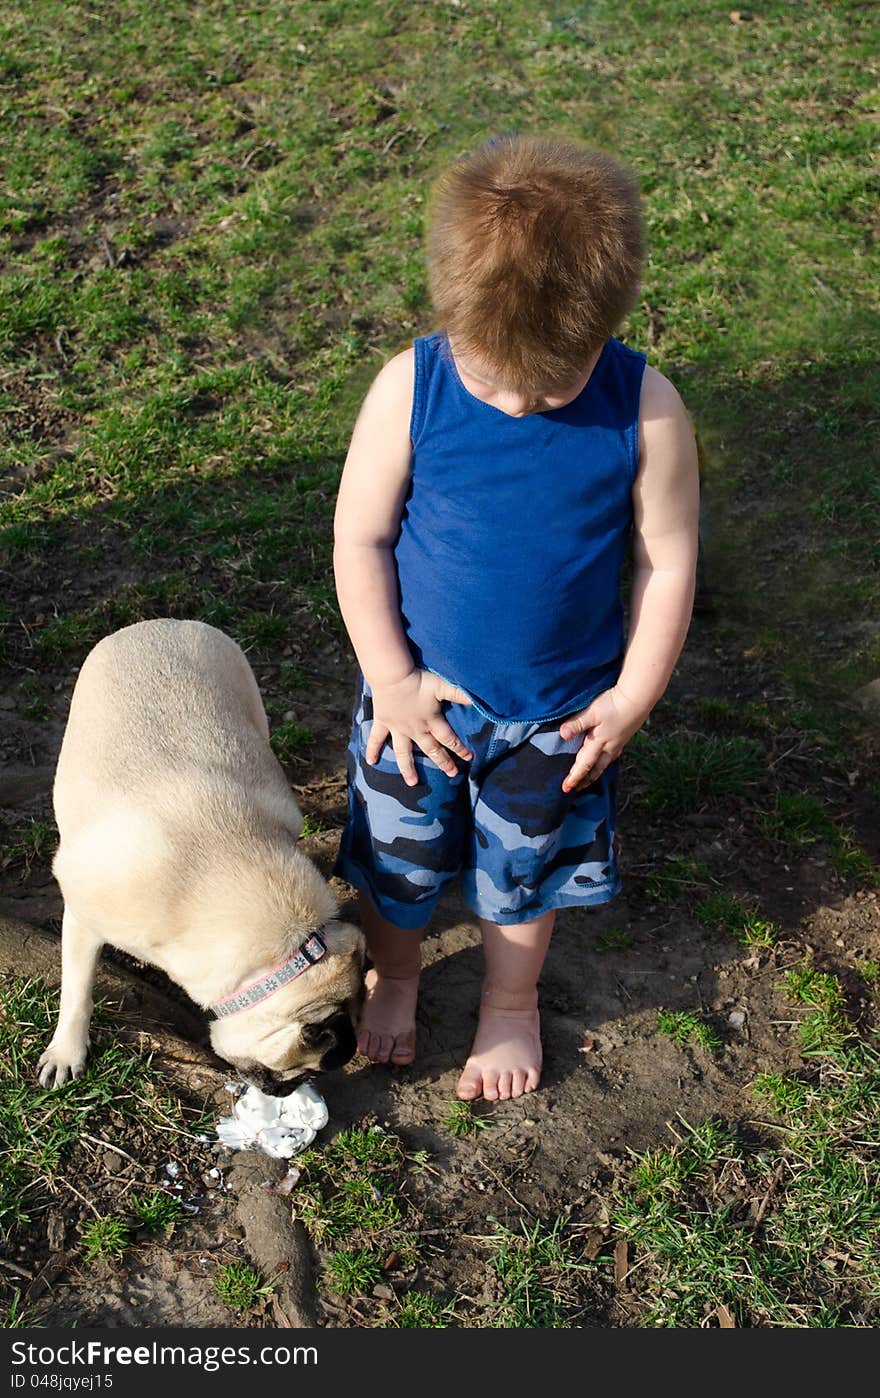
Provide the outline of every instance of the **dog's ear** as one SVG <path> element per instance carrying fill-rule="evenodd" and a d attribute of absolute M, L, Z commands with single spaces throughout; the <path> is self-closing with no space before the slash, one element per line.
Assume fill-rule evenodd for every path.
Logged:
<path fill-rule="evenodd" d="M 365 938 L 361 930 L 350 923 L 342 922 L 333 919 L 326 926 L 324 930 L 324 938 L 328 953 L 336 955 L 363 956 L 365 949 Z"/>

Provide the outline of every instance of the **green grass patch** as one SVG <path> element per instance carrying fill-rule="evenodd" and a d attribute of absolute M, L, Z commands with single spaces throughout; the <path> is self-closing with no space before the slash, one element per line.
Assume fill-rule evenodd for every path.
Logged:
<path fill-rule="evenodd" d="M 841 874 L 860 883 L 875 887 L 880 883 L 880 871 L 870 858 L 854 835 L 834 822 L 820 802 L 806 793 L 779 794 L 775 807 L 762 821 L 763 832 L 773 841 L 797 849 L 805 849 L 820 842 L 830 843 L 833 864 Z"/>
<path fill-rule="evenodd" d="M 752 642 L 816 692 L 876 674 L 876 643 L 869 630 L 846 629 L 875 610 L 875 476 L 869 467 L 877 369 L 870 351 L 875 280 L 868 241 L 874 196 L 868 162 L 874 139 L 871 55 L 864 7 L 809 0 L 763 7 L 759 20 L 733 25 L 716 7 L 679 1 L 622 11 L 603 0 L 571 15 L 510 0 L 502 25 L 486 0 L 465 6 L 380 5 L 362 0 L 296 9 L 271 0 L 241 24 L 176 0 L 155 10 L 134 6 L 98 35 L 71 6 L 48 0 L 30 24 L 6 23 L 3 46 L 3 99 L 10 115 L 0 218 L 1 471 L 17 483 L 0 508 L 9 547 L 31 552 L 35 578 L 42 564 L 55 562 L 49 536 L 61 520 L 91 529 L 96 519 L 113 516 L 147 550 L 188 550 L 195 534 L 249 576 L 296 590 L 333 625 L 332 597 L 325 586 L 334 483 L 360 398 L 379 360 L 431 325 L 423 256 L 425 196 L 440 169 L 493 132 L 522 126 L 523 94 L 528 93 L 528 130 L 579 135 L 617 153 L 634 166 L 643 188 L 652 258 L 625 333 L 671 375 L 697 421 L 703 443 L 712 524 L 707 570 L 723 616 L 735 616 Z M 697 718 L 717 733 L 762 732 L 769 704 L 697 701 Z M 274 596 L 246 603 L 263 617 L 284 611 Z M 43 569 L 47 602 L 58 594 L 52 569 Z M 240 510 L 239 486 L 262 486 Z M 301 489 L 303 511 L 291 525 L 290 503 Z M 483 81 L 486 72 L 515 75 L 501 83 Z"/>
<path fill-rule="evenodd" d="M 843 1013 L 845 1008 L 843 993 L 839 982 L 834 975 L 818 971 L 806 960 L 788 970 L 783 978 L 782 987 L 790 998 L 800 1003 L 819 1008 L 831 1013 Z"/>
<path fill-rule="evenodd" d="M 710 871 L 704 862 L 698 860 L 672 859 L 653 871 L 644 881 L 643 890 L 646 897 L 659 902 L 673 902 L 685 896 L 693 895 L 709 887 L 713 881 Z"/>
<path fill-rule="evenodd" d="M 855 1032 L 848 1018 L 842 989 L 836 977 L 830 974 L 817 971 L 808 961 L 788 969 L 781 986 L 792 999 L 812 1009 L 798 1027 L 804 1056 L 827 1058 L 838 1060 L 845 1059 L 855 1038 Z"/>
<path fill-rule="evenodd" d="M 262 1298 L 272 1297 L 273 1289 L 252 1267 L 241 1263 L 230 1263 L 221 1267 L 214 1281 L 215 1290 L 224 1304 L 236 1313 L 241 1313 L 250 1309 Z"/>
<path fill-rule="evenodd" d="M 365 1295 L 370 1293 L 374 1285 L 378 1283 L 383 1275 L 381 1259 L 370 1249 L 350 1250 L 340 1249 L 332 1254 L 327 1263 L 327 1270 L 332 1279 L 334 1289 L 344 1296 L 355 1294 Z"/>
<path fill-rule="evenodd" d="M 22 879 L 27 878 L 34 864 L 46 861 L 57 842 L 57 832 L 53 826 L 32 818 L 26 825 L 21 826 L 13 832 L 12 839 L 4 845 L 0 845 L 0 870 L 18 870 Z"/>
<path fill-rule="evenodd" d="M 832 837 L 832 859 L 835 867 L 842 875 L 859 883 L 873 888 L 880 887 L 880 870 L 854 836 L 837 828 Z"/>
<path fill-rule="evenodd" d="M 67 1155 L 83 1130 L 94 1134 L 110 1111 L 153 1127 L 187 1129 L 182 1107 L 150 1065 L 149 1060 L 102 1031 L 108 1017 L 100 1000 L 96 1005 L 92 1029 L 92 1046 L 84 1077 L 50 1090 L 40 1087 L 36 1072 L 37 1061 L 53 1033 L 58 1013 L 58 995 L 38 979 L 7 978 L 0 988 L 0 1232 L 6 1237 L 17 1225 L 30 1221 L 34 1207 L 45 1202 L 47 1187 L 63 1172 Z M 40 1130 L 31 1129 L 38 1120 Z"/>
<path fill-rule="evenodd" d="M 784 983 L 791 997 L 817 1014 L 840 1017 L 844 1043 L 832 1037 L 803 1048 L 809 1065 L 802 1074 L 761 1073 L 752 1084 L 756 1097 L 779 1121 L 759 1123 L 770 1136 L 759 1146 L 721 1121 L 711 1120 L 694 1127 L 682 1121 L 675 1146 L 642 1153 L 613 1200 L 612 1225 L 616 1236 L 627 1241 L 642 1325 L 685 1329 L 717 1323 L 718 1307 L 727 1307 L 738 1326 L 801 1328 L 876 1327 L 880 1297 L 880 1257 L 876 1245 L 880 1213 L 880 1056 L 844 1021 L 842 992 L 836 979 L 805 964 L 790 970 Z"/>
<path fill-rule="evenodd" d="M 449 1104 L 444 1120 L 445 1129 L 456 1138 L 478 1137 L 481 1132 L 491 1128 L 494 1124 L 491 1118 L 477 1111 L 470 1101 L 458 1100 Z"/>
<path fill-rule="evenodd" d="M 714 931 L 737 935 L 749 914 L 748 908 L 734 895 L 719 892 L 712 894 L 698 903 L 695 910 L 698 919 L 702 925 Z"/>
<path fill-rule="evenodd" d="M 696 904 L 697 919 L 705 926 L 716 932 L 732 935 L 746 947 L 754 949 L 767 949 L 777 944 L 780 932 L 772 921 L 760 917 L 738 898 L 734 895 L 718 892 L 710 895 Z"/>
<path fill-rule="evenodd" d="M 753 734 L 757 736 L 764 735 L 773 730 L 773 721 L 768 705 L 758 701 L 749 701 L 741 706 L 719 697 L 701 697 L 693 703 L 693 713 L 697 723 L 713 732 L 725 734 L 738 733 Z"/>
<path fill-rule="evenodd" d="M 7 1329 L 28 1328 L 33 1326 L 33 1318 L 30 1310 L 21 1299 L 21 1291 L 17 1290 L 8 1304 L 0 1309 L 0 1328 Z"/>
<path fill-rule="evenodd" d="M 865 959 L 857 964 L 856 968 L 863 981 L 872 989 L 880 985 L 880 960 L 874 959 Z"/>
<path fill-rule="evenodd" d="M 657 1027 L 658 1031 L 679 1045 L 696 1045 L 712 1053 L 721 1047 L 722 1041 L 714 1030 L 695 1014 L 688 1012 L 673 1012 L 661 1008 L 657 1017 Z"/>
<path fill-rule="evenodd" d="M 100 1256 L 121 1257 L 125 1248 L 130 1242 L 130 1229 L 128 1223 L 118 1217 L 110 1216 L 96 1219 L 85 1227 L 82 1234 L 82 1249 L 85 1260 L 90 1261 Z"/>
<path fill-rule="evenodd" d="M 728 1127 L 717 1119 L 710 1119 L 695 1127 L 687 1126 L 687 1149 L 675 1148 L 649 1151 L 640 1156 L 632 1172 L 631 1183 L 639 1195 L 647 1199 L 656 1199 L 679 1193 L 688 1180 L 708 1163 L 728 1156 L 733 1148 L 734 1139 Z"/>
<path fill-rule="evenodd" d="M 820 802 L 813 797 L 803 793 L 782 794 L 778 796 L 775 808 L 762 822 L 763 828 L 768 837 L 781 843 L 796 847 L 805 847 L 833 837 L 837 829 Z"/>
<path fill-rule="evenodd" d="M 133 1199 L 131 1207 L 138 1227 L 151 1233 L 166 1231 L 185 1218 L 179 1198 L 173 1195 L 157 1190 L 148 1195 Z"/>
<path fill-rule="evenodd" d="M 641 798 L 649 810 L 677 814 L 742 798 L 761 774 L 760 747 L 754 740 L 743 737 L 727 738 L 679 733 L 656 739 L 640 733 L 628 749 L 633 757 Z"/>
<path fill-rule="evenodd" d="M 566 1236 L 564 1222 L 557 1218 L 549 1227 L 539 1221 L 527 1224 L 522 1220 L 519 1232 L 496 1224 L 496 1235 L 483 1239 L 492 1249 L 491 1265 L 500 1295 L 496 1302 L 492 1323 L 493 1328 L 525 1329 L 568 1328 L 577 1320 L 579 1299 L 578 1282 L 591 1267 L 577 1257 L 574 1245 Z"/>
<path fill-rule="evenodd" d="M 272 734 L 270 739 L 272 748 L 279 761 L 285 762 L 290 760 L 294 754 L 310 746 L 314 741 L 313 735 L 306 725 L 293 721 L 288 721 L 277 728 Z"/>
<path fill-rule="evenodd" d="M 776 925 L 770 920 L 750 914 L 744 922 L 739 934 L 739 938 L 746 947 L 754 949 L 768 949 L 778 944 L 780 933 Z"/>
<path fill-rule="evenodd" d="M 56 664 L 70 657 L 79 657 L 110 632 L 144 619 L 173 616 L 183 619 L 193 617 L 221 627 L 234 625 L 234 610 L 227 601 L 195 583 L 187 575 L 172 573 L 156 582 L 127 584 L 91 608 L 55 617 L 33 633 L 33 646 L 37 657 L 49 663 Z"/>
<path fill-rule="evenodd" d="M 596 937 L 594 945 L 596 952 L 602 955 L 623 952 L 630 949 L 633 944 L 633 936 L 625 929 L 613 927 L 602 930 Z"/>
<path fill-rule="evenodd" d="M 416 1215 L 405 1194 L 405 1175 L 409 1160 L 398 1137 L 376 1125 L 365 1129 L 354 1127 L 341 1133 L 321 1151 L 311 1149 L 297 1158 L 301 1176 L 295 1195 L 297 1216 L 304 1222 L 317 1246 L 326 1250 L 325 1265 L 334 1289 L 345 1294 L 368 1292 L 382 1276 L 388 1257 L 395 1254 L 395 1265 L 404 1271 L 416 1265 L 419 1255 Z"/>
<path fill-rule="evenodd" d="M 401 1300 L 398 1307 L 386 1323 L 386 1328 L 400 1328 L 435 1329 L 448 1328 L 456 1322 L 455 1302 L 443 1302 L 440 1298 L 423 1291 L 414 1290 L 407 1293 Z"/>

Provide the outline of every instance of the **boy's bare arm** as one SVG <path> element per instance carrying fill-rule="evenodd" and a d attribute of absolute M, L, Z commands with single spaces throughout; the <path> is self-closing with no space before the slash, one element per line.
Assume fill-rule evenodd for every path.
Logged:
<path fill-rule="evenodd" d="M 400 618 L 398 585 L 393 553 L 409 483 L 411 452 L 409 430 L 413 392 L 414 352 L 410 349 L 392 359 L 378 374 L 366 396 L 354 428 L 340 484 L 334 523 L 334 570 L 341 613 L 362 671 L 373 694 L 374 718 L 366 753 L 367 760 L 374 763 L 389 736 L 401 773 L 410 786 L 418 781 L 412 758 L 413 743 L 451 775 L 458 770 L 447 749 L 466 759 L 470 756 L 441 713 L 443 701 L 470 702 L 467 696 L 438 678 L 416 668 Z"/>
<path fill-rule="evenodd" d="M 692 612 L 698 542 L 699 484 L 696 444 L 686 411 L 673 385 L 649 366 L 643 380 L 639 433 L 640 463 L 633 491 L 634 521 L 634 572 L 631 592 L 629 640 L 618 683 L 561 726 L 562 737 L 570 738 L 583 731 L 587 736 L 562 786 L 566 791 L 597 778 L 640 727 L 665 690 L 684 642 Z"/>
<path fill-rule="evenodd" d="M 657 371 L 646 368 L 640 417 L 640 464 L 633 492 L 634 516 L 633 556 L 634 570 L 630 602 L 629 639 L 624 664 L 615 688 L 647 715 L 665 691 L 686 636 L 692 612 L 698 544 L 699 508 L 699 481 L 696 441 L 684 406 L 674 386 Z"/>
<path fill-rule="evenodd" d="M 334 568 L 340 609 L 362 671 L 370 686 L 400 682 L 416 669 L 401 626 L 393 552 L 409 481 L 411 448 L 409 426 L 413 387 L 413 351 L 396 356 L 381 370 L 368 391 L 355 424 L 341 480 L 334 520 Z"/>

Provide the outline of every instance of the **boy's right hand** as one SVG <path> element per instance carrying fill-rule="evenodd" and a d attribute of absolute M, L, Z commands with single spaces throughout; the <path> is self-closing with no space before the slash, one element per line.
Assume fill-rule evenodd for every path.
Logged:
<path fill-rule="evenodd" d="M 408 786 L 417 785 L 419 781 L 413 761 L 413 743 L 449 776 L 455 776 L 459 769 L 449 753 L 454 753 L 463 760 L 470 760 L 474 755 L 458 738 L 443 715 L 441 708 L 443 701 L 469 705 L 471 701 L 465 693 L 428 671 L 414 669 L 409 675 L 395 684 L 371 687 L 374 717 L 366 747 L 366 762 L 371 765 L 375 764 L 389 736 L 401 775 Z"/>

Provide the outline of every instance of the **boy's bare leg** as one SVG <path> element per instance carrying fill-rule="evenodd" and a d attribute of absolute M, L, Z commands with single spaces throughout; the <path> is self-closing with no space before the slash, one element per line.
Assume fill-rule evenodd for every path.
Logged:
<path fill-rule="evenodd" d="M 415 1055 L 415 1015 L 421 960 L 421 930 L 401 929 L 380 916 L 367 895 L 361 892 L 359 896 L 361 921 L 372 966 L 365 975 L 366 995 L 359 1026 L 358 1050 L 374 1062 L 411 1063 Z"/>
<path fill-rule="evenodd" d="M 480 919 L 486 967 L 477 1032 L 471 1054 L 462 1072 L 457 1089 L 458 1097 L 469 1101 L 482 1095 L 487 1100 L 506 1100 L 534 1090 L 539 1085 L 542 1060 L 537 984 L 554 927 L 555 911 L 550 911 L 534 921 L 513 926 L 503 926 Z"/>

